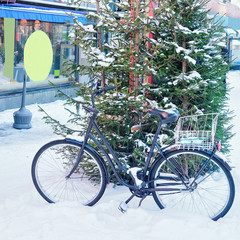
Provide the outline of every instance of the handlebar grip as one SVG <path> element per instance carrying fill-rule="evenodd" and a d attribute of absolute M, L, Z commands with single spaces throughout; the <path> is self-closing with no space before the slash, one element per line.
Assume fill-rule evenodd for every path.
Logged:
<path fill-rule="evenodd" d="M 102 93 L 103 92 L 104 92 L 115 89 L 117 87 L 113 85 L 114 86 L 111 86 L 98 90 L 93 93 L 93 95 L 98 95 Z"/>
<path fill-rule="evenodd" d="M 102 94 L 100 93 L 115 89 L 117 87 L 113 85 L 108 87 L 107 87 L 96 91 L 92 93 L 91 97 L 92 101 L 92 105 L 94 109 L 95 108 L 94 97 L 95 94 L 96 96 Z"/>
<path fill-rule="evenodd" d="M 107 87 L 101 90 L 103 91 L 107 91 L 115 89 L 117 87 L 114 85 Z"/>

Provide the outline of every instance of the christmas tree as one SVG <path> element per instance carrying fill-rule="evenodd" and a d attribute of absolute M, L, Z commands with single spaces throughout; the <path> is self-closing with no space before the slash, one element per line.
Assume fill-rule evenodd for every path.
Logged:
<path fill-rule="evenodd" d="M 78 46 L 87 60 L 83 65 L 69 60 L 65 62 L 65 68 L 68 74 L 73 78 L 77 75 L 88 75 L 88 81 L 84 83 L 74 82 L 77 95 L 82 96 L 80 100 L 65 95 L 67 100 L 66 104 L 76 106 L 76 111 L 68 109 L 71 115 L 69 122 L 81 127 L 83 131 L 87 124 L 87 116 L 79 114 L 80 104 L 90 104 L 90 95 L 95 88 L 115 84 L 117 88 L 116 92 L 105 94 L 98 98 L 96 108 L 101 109 L 101 113 L 97 119 L 101 129 L 109 141 L 113 148 L 127 165 L 143 164 L 148 150 L 148 144 L 157 125 L 157 120 L 147 114 L 147 108 L 177 108 L 182 115 L 209 113 L 212 112 L 221 113 L 218 136 L 224 140 L 226 150 L 228 146 L 227 140 L 231 135 L 227 124 L 229 119 L 226 108 L 226 87 L 224 81 L 228 66 L 221 55 L 222 43 L 222 28 L 220 22 L 216 23 L 213 18 L 209 18 L 208 11 L 204 8 L 207 0 L 173 0 L 153 1 L 136 0 L 115 2 L 104 0 L 96 0 L 97 11 L 88 13 L 87 17 L 92 24 L 84 25 L 75 19 L 75 23 L 69 36 L 72 40 L 73 44 Z M 56 133 L 63 135 L 79 133 L 76 129 L 67 127 L 47 115 L 45 120 L 52 124 Z M 147 132 L 142 129 L 131 134 L 131 127 L 137 124 L 148 125 Z M 174 126 L 162 128 L 162 133 L 166 133 L 168 137 L 172 137 Z M 74 0 L 75 5 L 82 2 Z M 64 95 L 60 90 L 59 96 Z M 112 9 L 122 10 L 117 12 Z"/>
<path fill-rule="evenodd" d="M 166 1 L 158 1 L 158 9 L 165 9 L 161 14 L 156 10 L 157 19 L 159 20 L 153 28 L 154 34 L 156 39 L 161 39 L 164 51 L 156 59 L 155 65 L 157 66 L 169 59 L 167 66 L 158 71 L 159 75 L 156 81 L 157 85 L 161 86 L 161 93 L 157 93 L 156 100 L 159 101 L 164 100 L 167 107 L 170 104 L 176 105 L 182 115 L 209 113 L 219 113 L 219 120 L 216 137 L 223 140 L 224 152 L 229 150 L 228 140 L 232 135 L 230 132 L 231 127 L 227 126 L 230 119 L 231 118 L 227 108 L 227 100 L 228 88 L 225 81 L 227 71 L 229 70 L 229 66 L 226 62 L 222 53 L 223 48 L 225 47 L 223 29 L 221 21 L 216 21 L 214 16 L 209 16 L 209 11 L 205 7 L 209 0 L 168 0 Z"/>

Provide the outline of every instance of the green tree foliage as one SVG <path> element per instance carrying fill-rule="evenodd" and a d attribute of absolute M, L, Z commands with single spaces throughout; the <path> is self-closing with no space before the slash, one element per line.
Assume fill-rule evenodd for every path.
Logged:
<path fill-rule="evenodd" d="M 157 57 L 155 64 L 158 65 L 169 59 L 166 67 L 158 71 L 159 75 L 157 79 L 157 84 L 161 86 L 162 92 L 156 96 L 157 101 L 164 99 L 166 103 L 170 103 L 176 105 L 180 111 L 181 115 L 199 114 L 206 113 L 220 113 L 218 126 L 217 137 L 223 140 L 224 151 L 228 151 L 228 140 L 232 135 L 230 132 L 231 127 L 227 127 L 230 116 L 226 105 L 227 101 L 228 91 L 225 81 L 227 71 L 230 69 L 221 51 L 225 47 L 222 21 L 216 21 L 215 16 L 210 16 L 208 11 L 205 7 L 208 0 L 167 0 L 158 2 L 158 8 L 164 9 L 163 13 L 158 15 L 158 21 L 153 28 L 154 34 L 156 39 L 161 38 L 163 50 L 162 54 Z"/>
<path fill-rule="evenodd" d="M 143 164 L 151 137 L 157 125 L 157 119 L 150 117 L 147 113 L 147 108 L 177 108 L 182 115 L 209 113 L 213 112 L 220 113 L 217 137 L 223 140 L 226 152 L 228 148 L 228 140 L 231 136 L 230 130 L 228 126 L 229 114 L 226 107 L 227 89 L 224 81 L 228 66 L 221 54 L 223 29 L 220 22 L 215 22 L 214 17 L 208 17 L 208 11 L 204 8 L 207 0 L 155 0 L 153 11 L 154 18 L 149 15 L 151 1 L 140 0 L 128 1 L 122 0 L 115 2 L 103 0 L 97 2 L 97 12 L 88 12 L 87 17 L 91 24 L 85 25 L 75 19 L 75 23 L 69 36 L 72 41 L 73 45 L 77 45 L 82 53 L 87 58 L 87 63 L 79 64 L 70 60 L 65 61 L 66 73 L 74 79 L 76 75 L 83 76 L 88 75 L 90 81 L 84 82 L 75 82 L 76 94 L 81 97 L 76 99 L 66 95 L 66 106 L 76 106 L 76 112 L 67 108 L 71 115 L 69 122 L 78 126 L 81 130 L 70 128 L 61 124 L 47 115 L 46 120 L 52 124 L 58 134 L 64 135 L 81 132 L 86 127 L 87 119 L 86 115 L 79 111 L 81 104 L 90 104 L 90 95 L 96 86 L 116 85 L 117 89 L 114 93 L 109 92 L 99 97 L 95 107 L 102 111 L 97 120 L 102 130 L 112 146 L 120 155 L 127 165 L 133 165 L 137 162 Z M 131 134 L 131 126 L 142 123 L 149 125 L 146 133 L 140 130 Z M 173 127 L 163 127 L 163 133 L 173 137 Z M 149 75 L 153 76 L 155 80 L 151 85 L 146 82 Z M 120 12 L 113 11 L 112 6 L 117 7 Z M 134 153 L 127 156 L 121 152 Z M 75 5 L 82 1 L 74 0 Z M 153 33 L 154 37 L 150 37 L 149 32 Z M 60 90 L 58 95 L 64 95 Z"/>
<path fill-rule="evenodd" d="M 88 105 L 91 93 L 100 82 L 102 86 L 113 84 L 117 85 L 117 91 L 113 93 L 107 93 L 97 99 L 96 107 L 101 110 L 101 114 L 98 118 L 99 125 L 108 139 L 115 151 L 131 153 L 134 150 L 137 139 L 144 139 L 146 134 L 141 131 L 135 133 L 131 133 L 131 128 L 134 124 L 138 124 L 142 121 L 151 121 L 148 116 L 144 117 L 147 108 L 158 107 L 157 102 L 151 99 L 151 92 L 158 89 L 151 89 L 148 85 L 143 83 L 149 74 L 156 75 L 157 73 L 153 67 L 154 63 L 154 55 L 160 55 L 162 50 L 161 45 L 149 37 L 151 23 L 155 22 L 155 18 L 149 17 L 149 4 L 144 1 L 136 1 L 131 5 L 125 1 L 121 1 L 117 3 L 101 0 L 97 8 L 98 12 L 88 12 L 87 19 L 93 24 L 84 25 L 76 20 L 71 32 L 69 36 L 72 40 L 74 44 L 78 46 L 87 60 L 87 64 L 79 64 L 69 60 L 65 62 L 65 68 L 69 76 L 73 78 L 76 74 L 81 76 L 88 75 L 90 81 L 83 83 L 75 83 L 77 95 L 83 97 L 80 101 L 67 96 L 68 99 L 67 104 L 78 106 L 83 103 Z M 70 122 L 80 125 L 84 128 L 88 119 L 81 115 L 81 123 L 77 114 L 69 110 L 71 117 Z M 47 116 L 48 121 L 52 121 L 56 131 L 65 135 L 74 131 L 73 129 L 69 129 L 63 130 L 62 125 Z M 111 4 L 121 10 L 121 15 L 111 9 Z M 156 125 L 156 119 L 153 119 L 154 124 Z M 135 157 L 137 152 L 141 153 L 141 151 L 135 151 Z M 141 157 L 138 161 L 144 161 Z M 151 133 L 152 128 L 148 129 Z M 141 146 L 142 151 L 142 144 L 138 141 Z M 149 45 L 151 42 L 151 50 Z M 63 94 L 59 91 L 59 95 Z"/>

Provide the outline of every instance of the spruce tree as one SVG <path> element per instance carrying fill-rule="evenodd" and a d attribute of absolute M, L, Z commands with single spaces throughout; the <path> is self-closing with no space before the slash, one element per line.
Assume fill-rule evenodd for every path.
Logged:
<path fill-rule="evenodd" d="M 128 153 L 128 157 L 123 153 L 126 164 L 136 159 L 132 156 L 140 155 L 137 161 L 143 162 L 146 155 L 141 153 L 144 148 L 147 152 L 147 147 L 139 139 L 144 140 L 146 133 L 139 131 L 135 133 L 131 133 L 131 128 L 134 124 L 138 124 L 142 121 L 148 122 L 148 116 L 143 117 L 146 113 L 146 108 L 158 107 L 156 102 L 151 99 L 151 89 L 144 82 L 150 74 L 154 76 L 156 73 L 153 67 L 154 61 L 154 55 L 160 55 L 161 51 L 161 44 L 149 37 L 150 27 L 155 20 L 149 14 L 149 8 L 150 2 L 146 2 L 142 0 L 135 0 L 130 3 L 126 1 L 121 1 L 116 3 L 105 0 L 96 1 L 97 7 L 97 12 L 88 12 L 87 17 L 92 24 L 84 25 L 75 18 L 75 23 L 69 36 L 72 40 L 74 45 L 78 46 L 87 59 L 87 64 L 79 64 L 68 59 L 65 63 L 65 68 L 68 75 L 73 78 L 76 75 L 88 75 L 89 81 L 84 83 L 75 82 L 76 91 L 77 95 L 81 96 L 81 100 L 77 100 L 65 95 L 67 98 L 67 105 L 75 105 L 78 111 L 81 104 L 90 104 L 90 94 L 98 87 L 102 87 L 113 84 L 117 86 L 116 92 L 112 93 L 107 93 L 97 99 L 96 108 L 101 109 L 101 114 L 98 118 L 98 122 L 102 130 L 112 146 L 121 156 L 123 152 Z M 52 123 L 56 133 L 64 135 L 71 134 L 77 131 L 62 124 L 47 115 L 46 120 Z M 71 115 L 69 122 L 85 128 L 87 124 L 87 117 L 78 113 L 68 109 Z M 112 5 L 121 10 L 121 15 L 111 9 Z M 135 150 L 134 154 L 129 154 L 134 151 L 137 142 L 141 150 Z M 58 96 L 64 95 L 60 90 Z M 82 2 L 74 0 L 75 4 Z M 148 47 L 151 43 L 151 49 Z M 156 118 L 154 122 L 156 126 Z"/>
<path fill-rule="evenodd" d="M 63 135 L 78 133 L 84 130 L 87 124 L 87 116 L 79 111 L 81 104 L 90 104 L 90 94 L 98 87 L 102 87 L 114 84 L 118 89 L 114 92 L 108 92 L 97 99 L 96 107 L 102 111 L 97 120 L 100 126 L 113 148 L 127 165 L 144 164 L 149 143 L 157 125 L 157 119 L 150 117 L 147 113 L 148 108 L 158 108 L 162 109 L 177 108 L 182 115 L 216 112 L 221 114 L 217 137 L 224 140 L 225 150 L 228 146 L 227 140 L 231 136 L 230 129 L 227 125 L 228 121 L 226 106 L 226 96 L 227 92 L 224 80 L 228 67 L 221 54 L 222 28 L 220 22 L 216 23 L 214 18 L 208 18 L 208 11 L 204 8 L 207 0 L 156 0 L 153 10 L 153 17 L 149 14 L 152 2 L 143 0 L 125 1 L 114 2 L 105 0 L 98 0 L 97 5 L 97 12 L 88 12 L 87 16 L 91 24 L 83 25 L 75 19 L 75 23 L 69 36 L 74 44 L 78 46 L 87 59 L 87 64 L 78 64 L 70 60 L 65 61 L 65 68 L 69 76 L 88 75 L 88 81 L 84 83 L 74 82 L 76 93 L 81 99 L 65 95 L 67 100 L 66 105 L 76 105 L 76 112 L 66 107 L 71 115 L 69 122 L 78 127 L 71 128 L 58 122 L 47 115 L 46 120 L 53 125 L 56 133 Z M 131 126 L 141 124 L 148 124 L 147 132 L 140 130 L 131 134 Z M 173 127 L 163 127 L 162 133 L 167 133 L 168 138 L 173 136 Z M 147 82 L 148 76 L 153 76 L 155 81 L 152 85 Z M 120 14 L 112 10 L 113 5 L 121 10 Z M 59 91 L 59 97 L 65 94 Z M 74 0 L 75 4 L 82 1 Z"/>
<path fill-rule="evenodd" d="M 228 87 L 225 82 L 226 74 L 229 69 L 229 65 L 226 62 L 222 53 L 224 45 L 224 38 L 222 22 L 216 20 L 215 16 L 209 16 L 209 10 L 206 9 L 207 0 L 167 0 L 163 1 L 158 1 L 158 9 L 154 10 L 158 20 L 152 30 L 156 39 L 160 38 L 162 42 L 162 53 L 158 55 L 155 62 L 155 66 L 162 65 L 168 58 L 167 66 L 158 71 L 159 75 L 156 79 L 156 84 L 160 86 L 161 92 L 155 95 L 155 99 L 159 102 L 164 100 L 164 105 L 176 105 L 182 116 L 194 114 L 219 113 L 219 120 L 216 137 L 222 140 L 224 148 L 223 150 L 227 152 L 229 147 L 228 140 L 232 135 L 230 131 L 229 121 L 231 117 L 227 107 Z M 164 9 L 160 14 L 159 9 Z"/>

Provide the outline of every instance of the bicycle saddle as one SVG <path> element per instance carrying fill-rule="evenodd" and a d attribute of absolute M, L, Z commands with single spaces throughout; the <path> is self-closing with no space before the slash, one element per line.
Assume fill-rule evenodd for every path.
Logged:
<path fill-rule="evenodd" d="M 179 117 L 179 113 L 178 110 L 174 109 L 176 110 L 164 110 L 152 109 L 148 112 L 152 115 L 157 117 L 161 119 L 163 124 L 168 123 L 174 122 L 177 121 L 178 117 Z"/>

